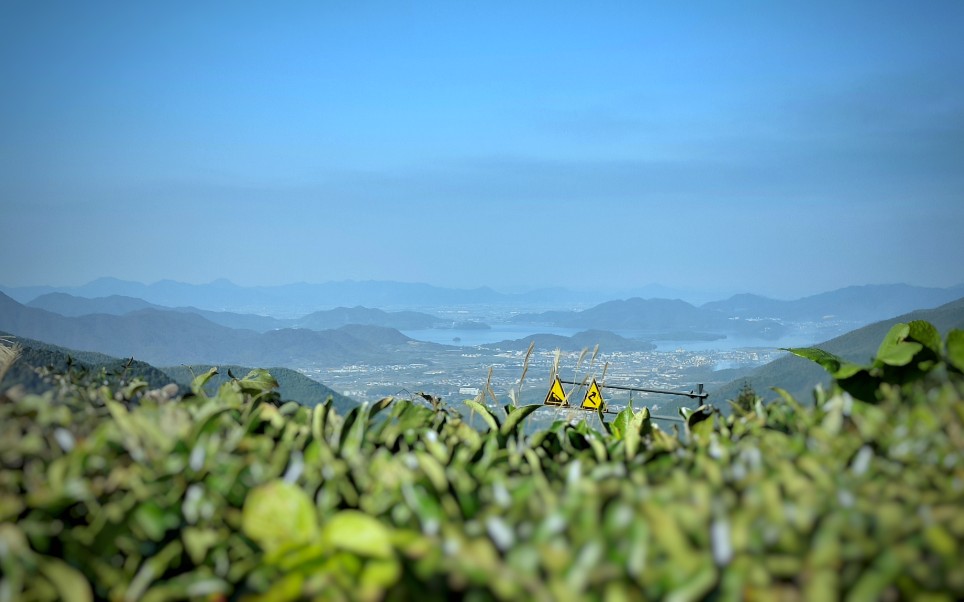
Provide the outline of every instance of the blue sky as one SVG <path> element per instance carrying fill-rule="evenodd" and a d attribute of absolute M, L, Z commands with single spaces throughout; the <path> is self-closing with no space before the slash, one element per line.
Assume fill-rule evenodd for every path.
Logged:
<path fill-rule="evenodd" d="M 545 286 L 631 288 L 657 283 L 672 287 L 793 297 L 856 284 L 900 282 L 936 287 L 964 282 L 964 2 L 920 2 L 495 3 L 487 2 L 122 3 L 6 1 L 0 7 L 0 253 L 0 285 L 80 284 L 104 275 L 146 282 L 167 278 L 196 283 L 224 277 L 243 285 L 378 279 L 513 290 Z"/>

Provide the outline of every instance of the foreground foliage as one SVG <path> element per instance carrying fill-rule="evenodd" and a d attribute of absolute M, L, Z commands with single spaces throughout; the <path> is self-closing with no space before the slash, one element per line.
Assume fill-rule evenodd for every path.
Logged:
<path fill-rule="evenodd" d="M 271 375 L 260 370 L 225 383 L 211 396 L 203 388 L 214 372 L 196 378 L 192 394 L 180 399 L 174 389 L 149 391 L 141 381 L 110 384 L 62 376 L 46 396 L 3 397 L 0 406 L 0 600 L 322 599 L 446 599 L 454 594 L 481 599 L 767 599 L 964 598 L 961 543 L 964 539 L 964 382 L 943 345 L 932 341 L 922 376 L 893 383 L 878 369 L 873 398 L 860 400 L 839 388 L 817 393 L 815 406 L 807 409 L 789 396 L 766 407 L 759 401 L 727 418 L 707 409 L 686 413 L 685 432 L 678 438 L 655 429 L 646 410 L 626 410 L 602 431 L 564 421 L 527 437 L 520 426 L 532 408 L 514 408 L 506 416 L 478 406 L 488 427 L 480 434 L 437 400 L 386 400 L 339 415 L 327 403 L 311 408 L 279 401 Z"/>

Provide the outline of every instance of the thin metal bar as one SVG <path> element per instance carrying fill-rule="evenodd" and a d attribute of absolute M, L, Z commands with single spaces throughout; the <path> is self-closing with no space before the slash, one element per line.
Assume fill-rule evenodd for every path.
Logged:
<path fill-rule="evenodd" d="M 598 384 L 599 388 L 605 388 L 640 392 L 666 394 L 685 396 L 690 398 L 703 399 L 708 398 L 708 393 L 699 392 L 699 393 L 686 392 L 652 389 L 615 385 Z M 572 381 L 560 379 L 561 383 L 576 385 L 587 385 L 590 383 Z M 702 385 L 700 389 L 702 392 Z"/>
<path fill-rule="evenodd" d="M 550 404 L 542 404 L 543 407 L 550 407 L 564 409 L 586 411 L 596 412 L 596 409 L 583 408 L 579 406 L 558 405 Z M 651 414 L 650 417 L 654 419 L 685 423 L 685 420 L 679 417 L 664 416 Z M 602 413 L 612 415 L 617 415 L 619 412 L 607 409 Z M 577 383 L 567 383 L 570 384 L 579 384 Z M 567 381 L 561 381 L 565 383 Z"/>
<path fill-rule="evenodd" d="M 656 419 L 676 422 L 685 423 L 684 419 L 678 417 L 674 417 L 655 415 L 651 414 L 650 416 L 652 419 Z"/>

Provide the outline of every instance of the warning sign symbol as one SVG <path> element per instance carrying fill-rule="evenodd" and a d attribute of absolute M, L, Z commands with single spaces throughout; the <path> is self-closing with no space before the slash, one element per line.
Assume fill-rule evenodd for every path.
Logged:
<path fill-rule="evenodd" d="M 597 409 L 602 405 L 604 400 L 598 385 L 595 379 L 593 379 L 589 388 L 587 391 L 582 403 L 581 407 L 585 409 Z"/>
<path fill-rule="evenodd" d="M 558 376 L 557 376 L 550 388 L 545 400 L 544 405 L 554 405 L 559 406 L 567 404 L 566 396 L 562 386 L 562 384 Z"/>

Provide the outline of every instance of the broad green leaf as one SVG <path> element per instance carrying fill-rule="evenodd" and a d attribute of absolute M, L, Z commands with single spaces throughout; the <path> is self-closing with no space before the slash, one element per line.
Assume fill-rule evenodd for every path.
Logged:
<path fill-rule="evenodd" d="M 954 329 L 949 332 L 947 336 L 947 359 L 950 364 L 959 371 L 964 372 L 964 330 Z"/>
<path fill-rule="evenodd" d="M 894 349 L 903 343 L 906 339 L 910 331 L 909 325 L 904 323 L 898 323 L 891 327 L 880 344 L 875 358 L 883 363 L 888 363 L 883 359 L 894 353 Z M 903 364 L 890 364 L 893 365 L 905 365 Z M 897 352 L 898 357 L 901 352 Z"/>
<path fill-rule="evenodd" d="M 883 364 L 891 366 L 905 366 L 910 363 L 919 352 L 924 348 L 922 344 L 904 341 L 881 349 L 878 353 L 876 360 Z"/>
<path fill-rule="evenodd" d="M 633 413 L 632 419 L 630 421 L 630 429 L 635 431 L 644 436 L 649 434 L 652 429 L 652 424 L 649 407 L 644 407 L 638 411 Z"/>
<path fill-rule="evenodd" d="M 280 480 L 274 480 L 252 489 L 245 499 L 242 512 L 242 529 L 245 534 L 256 542 L 269 553 L 286 546 L 308 543 L 318 534 L 318 527 L 313 503 L 305 491 L 296 485 Z"/>
<path fill-rule="evenodd" d="M 909 333 L 908 338 L 919 343 L 932 352 L 935 356 L 940 357 L 942 349 L 942 343 L 940 333 L 933 325 L 926 321 L 922 320 L 916 320 L 909 323 Z"/>
<path fill-rule="evenodd" d="M 782 348 L 782 350 L 787 351 L 795 355 L 815 362 L 832 374 L 836 372 L 840 369 L 843 360 L 835 355 L 818 348 Z"/>
<path fill-rule="evenodd" d="M 277 381 L 267 370 L 261 369 L 253 369 L 243 378 L 238 381 L 242 391 L 255 397 L 266 394 L 280 387 Z"/>
<path fill-rule="evenodd" d="M 612 432 L 616 439 L 619 440 L 625 437 L 628 430 L 631 419 L 633 415 L 633 411 L 631 407 L 627 407 L 618 413 L 612 424 Z"/>
<path fill-rule="evenodd" d="M 391 532 L 387 527 L 375 518 L 356 510 L 344 510 L 334 515 L 325 525 L 321 535 L 322 541 L 326 546 L 343 550 L 371 558 L 384 559 L 393 558 L 393 549 L 391 543 Z"/>
<path fill-rule="evenodd" d="M 840 380 L 849 378 L 862 371 L 866 371 L 867 367 L 851 362 L 844 362 L 840 365 L 839 369 L 831 373 L 831 376 L 835 379 Z"/>

